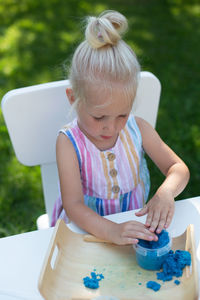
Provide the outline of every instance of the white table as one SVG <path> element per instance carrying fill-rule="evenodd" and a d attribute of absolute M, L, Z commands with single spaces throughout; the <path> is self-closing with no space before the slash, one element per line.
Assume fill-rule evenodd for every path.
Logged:
<path fill-rule="evenodd" d="M 39 300 L 43 299 L 40 294 L 37 287 L 40 272 L 49 244 L 53 232 L 53 228 L 30 232 L 0 239 L 0 300 L 14 300 L 18 299 L 25 300 Z M 169 229 L 173 237 L 177 236 L 183 233 L 189 224 L 194 224 L 195 231 L 196 251 L 199 271 L 200 269 L 200 196 L 198 197 L 192 198 L 176 202 L 175 205 L 175 212 L 174 217 Z M 132 219 L 139 220 L 143 222 L 145 221 L 145 217 L 139 218 L 135 216 L 134 211 L 127 212 L 109 216 L 108 218 L 119 223 L 125 221 Z M 199 284 L 200 282 L 200 271 L 199 273 Z"/>

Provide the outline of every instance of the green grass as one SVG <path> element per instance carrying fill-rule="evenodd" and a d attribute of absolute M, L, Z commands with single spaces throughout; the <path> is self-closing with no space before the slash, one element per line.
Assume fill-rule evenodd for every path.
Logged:
<path fill-rule="evenodd" d="M 200 46 L 200 4 L 196 1 L 166 0 L 104 0 L 100 1 L 46 0 L 0 0 L 0 99 L 8 91 L 12 89 L 65 78 L 64 63 L 69 63 L 74 50 L 83 37 L 84 28 L 83 19 L 86 15 L 97 14 L 106 9 L 118 10 L 128 18 L 130 28 L 125 39 L 136 51 L 143 70 L 148 70 L 152 72 L 160 79 L 162 86 L 162 92 L 157 124 L 157 129 L 162 138 L 177 152 L 187 164 L 191 172 L 190 182 L 185 190 L 177 199 L 182 199 L 199 195 L 200 169 L 200 84 L 199 60 Z M 36 229 L 35 222 L 37 217 L 44 212 L 44 208 L 39 167 L 29 168 L 20 165 L 14 155 L 1 112 L 0 113 L 0 236 L 6 236 Z M 152 180 L 152 194 L 164 178 L 150 160 L 149 162 Z"/>

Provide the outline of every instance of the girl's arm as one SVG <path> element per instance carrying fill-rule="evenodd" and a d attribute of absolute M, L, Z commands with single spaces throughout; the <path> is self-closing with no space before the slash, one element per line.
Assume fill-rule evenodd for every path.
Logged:
<path fill-rule="evenodd" d="M 69 219 L 75 222 L 80 227 L 86 231 L 102 239 L 108 240 L 117 244 L 132 244 L 137 242 L 139 238 L 149 240 L 156 240 L 157 238 L 154 233 L 150 232 L 148 228 L 143 224 L 139 222 L 133 221 L 126 222 L 122 224 L 117 224 L 106 219 L 100 216 L 84 204 L 84 199 L 82 190 L 82 186 L 78 161 L 74 148 L 71 142 L 64 134 L 60 134 L 57 139 L 56 150 L 57 162 L 63 206 L 63 207 Z"/>
<path fill-rule="evenodd" d="M 143 147 L 148 156 L 151 158 L 160 170 L 165 176 L 165 180 L 158 189 L 153 197 L 142 210 L 141 210 L 135 215 L 140 216 L 148 213 L 147 217 L 146 224 L 152 232 L 157 228 L 156 232 L 159 233 L 163 228 L 167 228 L 170 224 L 174 213 L 174 198 L 181 193 L 187 184 L 189 179 L 189 171 L 187 167 L 183 161 L 165 144 L 153 127 L 144 120 L 137 117 L 136 120 L 140 130 L 142 136 L 143 142 Z"/>

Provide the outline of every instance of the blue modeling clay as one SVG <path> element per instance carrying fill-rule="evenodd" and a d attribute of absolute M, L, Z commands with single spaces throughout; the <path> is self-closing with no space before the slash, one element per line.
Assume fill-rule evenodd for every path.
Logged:
<path fill-rule="evenodd" d="M 154 281 L 149 281 L 146 283 L 146 287 L 155 290 L 153 291 L 158 291 L 160 289 L 161 285 L 158 283 Z"/>
<path fill-rule="evenodd" d="M 157 273 L 157 279 L 165 281 L 168 281 L 173 279 L 173 276 L 177 277 L 181 277 L 183 272 L 182 270 L 183 270 L 186 265 L 191 265 L 191 256 L 189 252 L 187 251 L 181 250 L 177 250 L 174 252 L 171 250 L 170 250 L 163 264 L 163 271 Z"/>
<path fill-rule="evenodd" d="M 163 280 L 163 282 L 172 280 L 174 276 L 177 277 L 182 277 L 183 269 L 187 266 L 191 265 L 191 254 L 187 251 L 181 250 L 171 251 L 173 250 L 168 251 L 165 255 L 159 256 L 157 252 L 150 252 L 154 250 L 159 251 L 162 247 L 166 248 L 170 241 L 168 233 L 164 229 L 158 236 L 158 242 L 152 241 L 139 240 L 138 244 L 142 247 L 148 249 L 143 253 L 140 248 L 136 249 L 136 258 L 140 266 L 146 269 L 150 269 L 152 270 L 158 267 L 162 268 L 162 272 L 157 273 L 157 280 Z M 145 285 L 149 288 L 154 289 L 152 290 L 157 291 L 160 289 L 161 285 L 154 281 L 150 281 Z M 177 285 L 181 284 L 178 279 L 173 282 Z M 162 263 L 161 263 L 160 259 L 163 259 Z"/>
<path fill-rule="evenodd" d="M 101 274 L 96 274 L 95 272 L 91 272 L 91 277 L 88 276 L 83 278 L 83 282 L 85 286 L 85 287 L 93 289 L 95 289 L 99 288 L 99 281 L 100 281 L 105 277 Z"/>
<path fill-rule="evenodd" d="M 180 281 L 178 280 L 174 280 L 174 283 L 177 285 L 181 284 L 180 283 Z"/>
<path fill-rule="evenodd" d="M 169 242 L 169 235 L 167 231 L 165 230 L 161 230 L 163 231 L 159 234 L 157 234 L 158 237 L 158 241 L 148 241 L 140 239 L 139 240 L 138 244 L 142 247 L 150 249 L 156 249 L 161 248 L 168 244 Z"/>
<path fill-rule="evenodd" d="M 159 235 L 158 233 L 158 241 L 150 241 L 142 240 L 140 239 L 138 243 L 134 247 L 136 250 L 136 259 L 139 265 L 143 268 L 147 270 L 160 270 L 165 259 L 167 255 L 171 248 L 171 243 L 169 235 L 167 231 L 163 230 Z"/>

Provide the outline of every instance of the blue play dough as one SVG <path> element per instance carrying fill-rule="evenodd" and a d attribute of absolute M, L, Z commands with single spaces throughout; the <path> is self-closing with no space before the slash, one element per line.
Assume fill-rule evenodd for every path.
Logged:
<path fill-rule="evenodd" d="M 162 272 L 158 272 L 157 275 L 157 279 L 165 281 L 169 281 L 173 279 L 173 276 L 177 277 L 181 277 L 183 272 L 183 270 L 186 265 L 189 266 L 191 265 L 191 254 L 187 251 L 181 250 L 177 250 L 174 252 L 171 250 L 168 254 L 162 266 L 163 270 Z"/>
<path fill-rule="evenodd" d="M 163 270 L 162 271 L 157 273 L 157 279 L 159 280 L 163 280 L 163 282 L 172 280 L 174 275 L 176 277 L 181 277 L 184 269 L 186 265 L 187 266 L 191 265 L 191 254 L 187 251 L 182 250 L 178 250 L 174 251 L 170 250 L 162 266 Z M 159 290 L 161 286 L 159 284 L 159 288 L 157 285 L 158 283 L 154 281 L 148 281 L 146 285 L 147 287 L 152 289 L 155 291 Z M 181 284 L 179 280 L 174 280 L 175 285 L 177 285 Z"/>
<path fill-rule="evenodd" d="M 160 234 L 156 235 L 158 236 L 158 241 L 153 241 L 139 240 L 138 245 L 137 243 L 134 247 L 136 250 L 136 259 L 139 265 L 143 268 L 149 270 L 160 270 L 162 266 L 162 265 L 166 258 L 171 248 L 171 241 L 168 232 L 164 229 Z"/>
<path fill-rule="evenodd" d="M 180 281 L 178 280 L 174 280 L 174 283 L 177 285 L 181 284 L 180 283 Z"/>
<path fill-rule="evenodd" d="M 146 287 L 155 290 L 153 291 L 158 291 L 160 289 L 161 285 L 158 283 L 154 281 L 149 281 L 146 283 Z"/>
<path fill-rule="evenodd" d="M 88 276 L 83 278 L 83 282 L 85 286 L 86 287 L 91 289 L 95 289 L 99 288 L 99 281 L 100 281 L 105 277 L 101 274 L 97 274 L 94 272 L 92 272 L 90 273 L 91 277 Z"/>
<path fill-rule="evenodd" d="M 163 231 L 159 234 L 157 234 L 158 237 L 158 241 L 148 241 L 140 239 L 139 240 L 138 245 L 140 245 L 142 247 L 150 249 L 156 249 L 161 248 L 168 244 L 169 242 L 170 241 L 168 232 L 165 230 L 161 230 Z"/>

